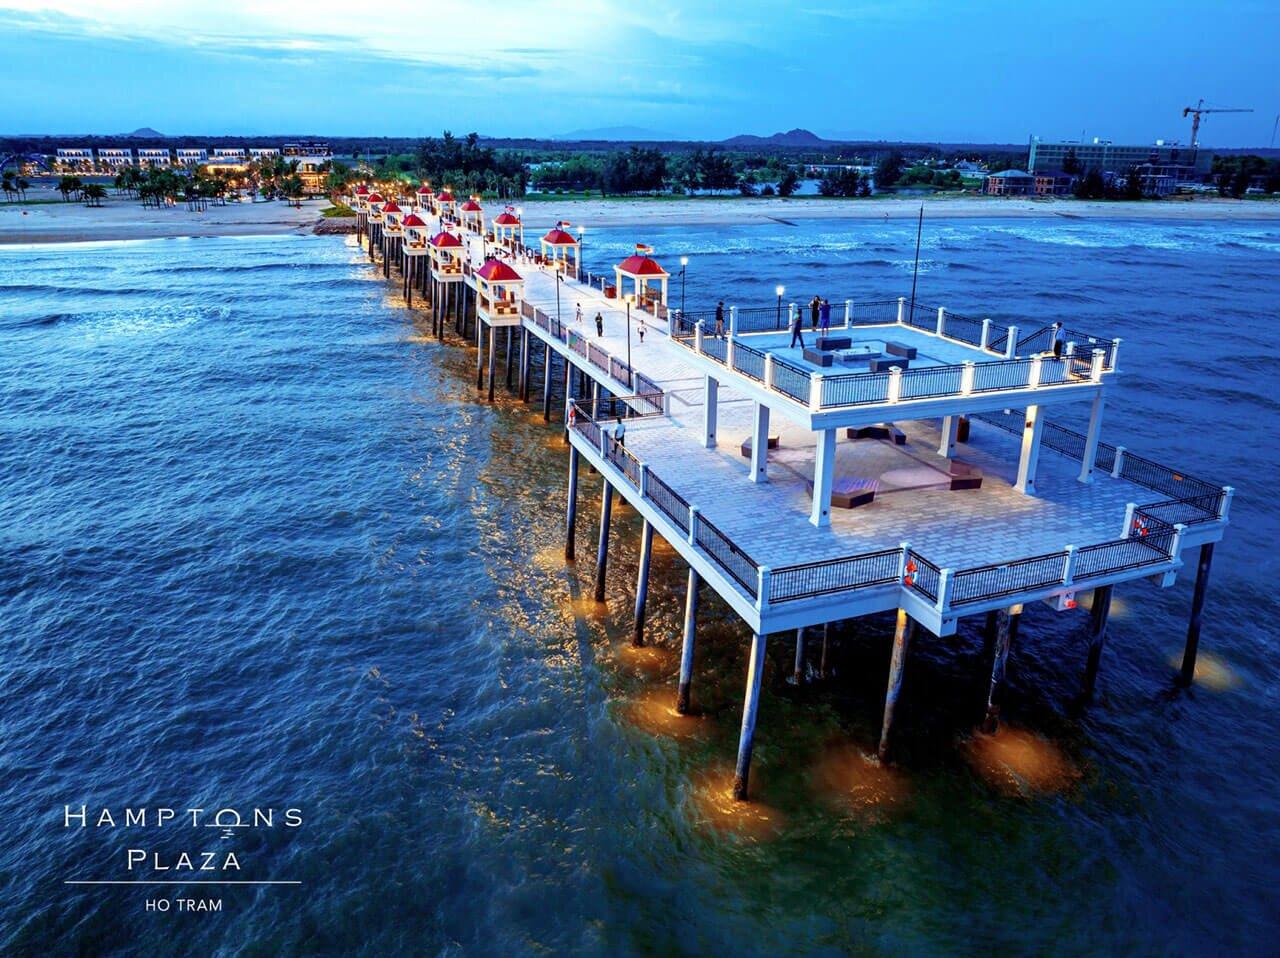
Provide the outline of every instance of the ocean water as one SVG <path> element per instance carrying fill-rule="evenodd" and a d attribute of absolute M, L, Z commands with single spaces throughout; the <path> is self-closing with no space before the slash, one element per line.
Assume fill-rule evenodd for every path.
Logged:
<path fill-rule="evenodd" d="M 1085 658 L 1085 614 L 1029 609 L 1010 660 L 1005 729 L 994 741 L 974 737 L 986 666 L 974 627 L 942 642 L 922 635 L 910 654 L 890 771 L 866 764 L 878 727 L 892 626 L 875 618 L 835 630 L 828 681 L 789 687 L 790 639 L 772 642 L 748 809 L 724 801 L 739 722 L 747 633 L 719 602 L 704 596 L 695 687 L 699 718 L 672 716 L 685 571 L 668 549 L 656 549 L 647 651 L 628 647 L 639 522 L 627 508 L 617 518 L 606 607 L 589 602 L 598 479 L 585 480 L 577 567 L 561 561 L 565 446 L 534 405 L 478 401 L 470 351 L 435 341 L 348 239 L 287 236 L 0 249 L 0 954 L 25 955 L 1031 954 L 1271 954 L 1280 925 L 1280 774 L 1276 576 L 1280 513 L 1270 487 L 1280 461 L 1279 226 L 1062 220 L 926 222 L 917 299 L 967 315 L 1068 324 L 1125 339 L 1105 438 L 1237 489 L 1229 536 L 1217 552 L 1202 645 L 1202 680 L 1187 693 L 1172 686 L 1190 599 L 1190 575 L 1169 591 L 1139 583 L 1119 588 L 1095 704 L 1073 708 Z M 601 269 L 642 240 L 669 264 L 688 254 L 687 301 L 769 302 L 779 281 L 796 297 L 891 298 L 910 293 L 915 223 L 835 222 L 591 232 L 586 265 Z M 64 805 L 302 810 L 299 829 L 64 828 Z M 67 880 L 155 877 L 125 865 L 128 851 L 237 853 L 241 871 L 176 876 L 298 881 L 299 885 L 192 886 L 64 885 Z M 146 901 L 178 894 L 221 899 L 220 914 L 147 911 Z"/>

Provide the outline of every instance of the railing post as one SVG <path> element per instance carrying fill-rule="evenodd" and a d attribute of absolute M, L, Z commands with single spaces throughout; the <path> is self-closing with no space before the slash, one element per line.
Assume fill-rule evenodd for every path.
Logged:
<path fill-rule="evenodd" d="M 1042 373 L 1042 358 L 1038 355 L 1033 357 L 1028 380 L 1028 387 L 1034 389 L 1039 387 Z"/>
<path fill-rule="evenodd" d="M 1066 554 L 1064 564 L 1062 579 L 1064 585 L 1069 585 L 1073 583 L 1074 569 L 1077 558 L 1077 547 L 1074 545 L 1066 545 L 1065 550 Z"/>
<path fill-rule="evenodd" d="M 726 347 L 726 365 L 731 369 L 735 368 L 734 364 L 735 342 L 732 330 L 727 340 Z"/>
<path fill-rule="evenodd" d="M 729 333 L 730 339 L 737 335 L 738 329 L 738 307 L 734 305 L 729 308 Z"/>
<path fill-rule="evenodd" d="M 953 573 L 950 568 L 945 568 L 940 571 L 938 591 L 938 596 L 936 607 L 940 613 L 944 613 L 949 603 L 951 589 L 952 585 Z"/>
<path fill-rule="evenodd" d="M 900 367 L 895 366 L 890 368 L 889 373 L 889 379 L 887 387 L 887 401 L 890 403 L 898 403 L 901 390 L 901 381 L 902 371 Z"/>
<path fill-rule="evenodd" d="M 648 470 L 647 464 L 643 463 L 639 463 L 639 479 L 638 484 L 640 496 L 643 500 L 646 494 Z"/>
<path fill-rule="evenodd" d="M 1120 538 L 1125 539 L 1130 538 L 1132 533 L 1135 512 L 1137 507 L 1135 503 L 1129 502 L 1126 506 L 1126 510 L 1123 530 Z"/>
<path fill-rule="evenodd" d="M 897 317 L 896 321 L 898 325 L 904 325 L 904 321 L 906 305 L 906 301 L 905 297 L 899 297 L 898 300 Z"/>
<path fill-rule="evenodd" d="M 809 408 L 814 411 L 821 409 L 823 374 L 818 372 L 813 372 L 810 376 L 810 383 Z"/>
<path fill-rule="evenodd" d="M 700 354 L 703 353 L 703 346 L 704 330 L 703 321 L 699 320 L 695 327 L 695 352 Z"/>
<path fill-rule="evenodd" d="M 608 460 L 607 448 L 608 440 L 608 434 L 605 426 L 597 423 L 599 430 L 599 450 L 603 459 Z"/>
<path fill-rule="evenodd" d="M 988 349 L 990 343 L 991 321 L 989 318 L 984 318 L 982 322 L 980 341 L 980 348 L 984 350 Z"/>
<path fill-rule="evenodd" d="M 937 310 L 936 333 L 937 337 L 943 337 L 945 333 L 946 315 L 945 308 L 940 306 Z"/>
<path fill-rule="evenodd" d="M 758 576 L 757 587 L 758 591 L 756 605 L 759 610 L 763 611 L 768 608 L 769 602 L 769 595 L 771 568 L 766 565 L 758 566 Z"/>
<path fill-rule="evenodd" d="M 1218 514 L 1219 520 L 1225 523 L 1228 522 L 1229 511 L 1234 492 L 1234 488 L 1230 486 L 1223 486 L 1223 496 L 1219 507 Z"/>
<path fill-rule="evenodd" d="M 1111 361 L 1111 367 L 1113 370 L 1117 368 L 1118 358 L 1118 351 L 1122 340 L 1119 337 L 1112 340 Z"/>
<path fill-rule="evenodd" d="M 1073 341 L 1068 341 L 1063 351 L 1065 356 L 1070 357 L 1074 357 L 1076 350 L 1076 343 Z"/>
<path fill-rule="evenodd" d="M 904 540 L 900 544 L 900 548 L 901 552 L 899 566 L 899 578 L 900 582 L 905 578 L 906 572 L 906 567 L 911 546 L 909 542 Z"/>
<path fill-rule="evenodd" d="M 1120 478 L 1121 476 L 1123 461 L 1125 453 L 1125 448 L 1122 444 L 1115 447 L 1115 456 L 1113 466 L 1111 473 L 1112 478 Z"/>
<path fill-rule="evenodd" d="M 772 353 L 766 352 L 764 356 L 764 379 L 765 387 L 771 391 L 774 387 L 774 365 Z"/>
<path fill-rule="evenodd" d="M 964 396 L 968 396 L 972 394 L 976 370 L 974 361 L 964 361 L 961 379 L 960 394 Z"/>
<path fill-rule="evenodd" d="M 696 544 L 696 529 L 699 512 L 698 507 L 690 505 L 689 508 L 689 521 L 688 542 L 692 545 Z"/>
<path fill-rule="evenodd" d="M 1186 526 L 1180 522 L 1174 525 L 1174 534 L 1170 549 L 1170 556 L 1171 560 L 1176 561 L 1180 560 L 1180 556 L 1182 549 L 1182 542 L 1184 534 L 1186 530 Z"/>
<path fill-rule="evenodd" d="M 1105 351 L 1101 350 L 1095 349 L 1091 358 L 1091 380 L 1096 383 L 1101 382 L 1104 368 Z"/>
<path fill-rule="evenodd" d="M 1006 359 L 1012 359 L 1016 356 L 1018 328 L 1015 326 L 1010 326 L 1008 330 L 1008 337 L 1006 347 Z"/>
<path fill-rule="evenodd" d="M 853 302 L 851 299 L 847 299 L 844 303 L 845 314 L 844 317 L 844 325 L 846 329 L 851 328 L 853 319 Z"/>

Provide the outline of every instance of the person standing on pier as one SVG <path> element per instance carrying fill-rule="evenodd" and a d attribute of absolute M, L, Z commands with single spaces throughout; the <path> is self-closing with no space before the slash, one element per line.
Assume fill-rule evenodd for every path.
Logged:
<path fill-rule="evenodd" d="M 819 327 L 821 298 L 815 295 L 809 304 L 810 310 L 811 328 L 816 331 Z"/>
<path fill-rule="evenodd" d="M 789 348 L 794 348 L 798 342 L 801 349 L 805 349 L 805 345 L 802 334 L 802 322 L 800 309 L 796 307 L 793 312 L 791 320 L 791 328 L 792 336 Z"/>
<path fill-rule="evenodd" d="M 828 335 L 830 330 L 830 325 L 831 309 L 829 301 L 824 297 L 820 306 L 820 325 L 821 333 L 824 337 Z"/>
<path fill-rule="evenodd" d="M 643 316 L 641 316 L 637 327 L 637 331 L 641 345 L 643 344 L 646 331 L 646 325 Z"/>
<path fill-rule="evenodd" d="M 603 333 L 604 323 L 602 313 L 598 311 L 595 319 L 595 323 L 598 337 L 602 337 Z"/>
<path fill-rule="evenodd" d="M 1055 359 L 1060 359 L 1063 352 L 1065 336 L 1061 322 L 1054 322 L 1052 329 L 1052 350 Z"/>
<path fill-rule="evenodd" d="M 721 300 L 716 307 L 715 316 L 715 322 L 714 337 L 720 339 L 724 339 L 724 304 Z"/>
<path fill-rule="evenodd" d="M 576 306 L 575 322 L 579 325 L 581 324 L 583 318 L 583 314 L 582 310 L 581 303 L 577 303 Z"/>

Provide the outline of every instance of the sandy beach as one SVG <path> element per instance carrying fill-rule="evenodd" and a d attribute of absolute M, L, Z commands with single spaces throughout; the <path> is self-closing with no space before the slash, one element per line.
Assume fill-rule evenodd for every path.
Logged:
<path fill-rule="evenodd" d="M 312 231 L 327 200 L 307 200 L 298 210 L 282 202 L 238 202 L 194 213 L 182 205 L 160 210 L 145 208 L 136 200 L 112 196 L 95 209 L 76 202 L 63 203 L 52 190 L 31 190 L 28 198 L 45 202 L 0 204 L 0 244 L 76 242 L 182 237 L 257 235 Z M 843 201 L 811 198 L 732 198 L 530 199 L 525 202 L 525 219 L 530 228 L 543 228 L 562 218 L 589 228 L 631 225 L 739 225 L 769 221 L 789 223 L 818 219 L 880 220 L 910 219 L 918 215 L 921 197 Z M 1004 199 L 985 197 L 924 198 L 926 218 L 1129 219 L 1180 221 L 1280 220 L 1280 202 L 1241 201 L 1202 197 L 1138 203 L 1065 200 Z M 350 221 L 338 220 L 321 221 L 333 225 Z M 486 205 L 497 208 L 497 201 L 486 201 Z"/>

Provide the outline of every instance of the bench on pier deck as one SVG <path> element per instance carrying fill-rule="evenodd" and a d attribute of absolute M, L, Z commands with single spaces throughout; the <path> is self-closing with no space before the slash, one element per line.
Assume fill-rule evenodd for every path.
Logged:
<path fill-rule="evenodd" d="M 746 458 L 751 458 L 753 442 L 750 436 L 741 443 L 741 455 Z M 777 435 L 769 435 L 767 441 L 767 450 L 777 449 L 779 445 L 780 437 Z"/>
<path fill-rule="evenodd" d="M 885 343 L 885 352 L 892 356 L 897 356 L 912 360 L 917 359 L 917 348 L 899 343 L 890 341 Z"/>
<path fill-rule="evenodd" d="M 846 430 L 846 437 L 852 440 L 870 439 L 889 440 L 896 445 L 906 445 L 905 433 L 890 423 L 883 423 L 874 425 L 859 427 L 851 427 Z"/>
<path fill-rule="evenodd" d="M 833 480 L 831 502 L 833 507 L 850 509 L 873 503 L 880 482 L 874 478 L 848 477 L 837 477 Z M 812 496 L 813 484 L 809 482 L 808 487 Z"/>
<path fill-rule="evenodd" d="M 813 348 L 805 347 L 802 354 L 804 360 L 816 366 L 825 368 L 832 366 L 834 358 L 832 353 Z"/>
<path fill-rule="evenodd" d="M 850 337 L 828 336 L 821 336 L 817 338 L 815 345 L 818 350 L 827 351 L 832 351 L 844 349 L 850 349 L 852 346 L 852 341 Z"/>
<path fill-rule="evenodd" d="M 958 461 L 951 460 L 948 471 L 950 482 L 950 490 L 955 491 L 981 488 L 983 477 L 983 473 L 980 467 Z"/>
<path fill-rule="evenodd" d="M 869 372 L 875 373 L 888 372 L 891 368 L 908 369 L 911 357 L 892 355 L 885 356 L 879 355 L 870 358 L 868 365 Z M 916 349 L 912 348 L 910 352 L 914 353 Z"/>

